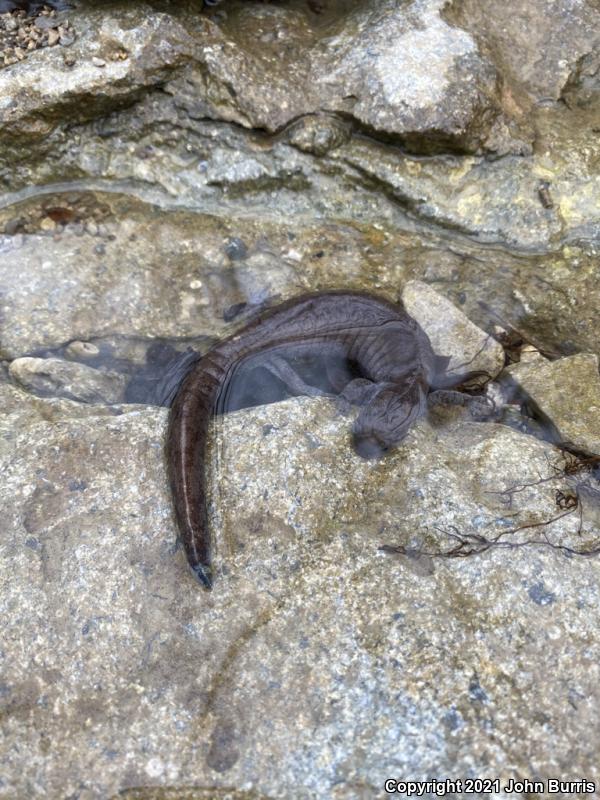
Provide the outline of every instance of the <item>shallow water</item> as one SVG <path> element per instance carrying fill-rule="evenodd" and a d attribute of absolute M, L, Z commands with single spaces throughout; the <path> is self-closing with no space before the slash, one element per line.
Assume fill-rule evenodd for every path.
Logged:
<path fill-rule="evenodd" d="M 408 217 L 399 229 L 390 222 L 319 217 L 282 220 L 276 208 L 257 219 L 250 213 L 245 217 L 217 216 L 172 200 L 155 187 L 153 202 L 125 192 L 122 184 L 109 192 L 88 191 L 80 181 L 58 191 L 21 192 L 16 203 L 6 199 L 0 212 L 3 250 L 4 295 L 16 324 L 6 328 L 5 347 L 10 360 L 24 356 L 82 365 L 122 381 L 111 402 L 170 406 L 181 381 L 195 362 L 217 342 L 280 301 L 306 289 L 359 288 L 398 298 L 404 282 L 411 277 L 424 278 L 505 346 L 505 364 L 519 362 L 522 347 L 538 349 L 550 361 L 579 352 L 594 352 L 598 341 L 595 320 L 596 288 L 589 292 L 596 270 L 595 243 L 530 254 L 508 247 L 481 243 L 459 231 L 437 230 Z M 544 409 L 512 380 L 504 376 L 501 401 L 490 421 L 500 421 L 544 441 L 559 443 L 564 438 Z M 298 394 L 262 365 L 242 371 L 228 387 L 227 412 L 285 400 Z M 353 364 L 330 364 L 306 357 L 290 365 L 304 380 L 326 394 L 335 394 L 327 376 L 333 366 L 346 371 L 348 378 L 362 376 Z M 29 388 L 41 396 L 78 398 L 77 387 L 36 379 Z M 584 447 L 573 443 L 572 451 L 595 455 Z"/>

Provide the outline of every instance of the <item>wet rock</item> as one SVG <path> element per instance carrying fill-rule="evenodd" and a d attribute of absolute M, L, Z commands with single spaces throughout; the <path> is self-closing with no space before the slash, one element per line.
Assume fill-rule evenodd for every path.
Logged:
<path fill-rule="evenodd" d="M 70 192 L 53 197 L 40 197 L 31 209 L 23 210 L 23 214 L 10 215 L 4 224 L 0 223 L 0 229 L 9 236 L 13 236 L 18 233 L 28 234 L 33 233 L 44 233 L 54 236 L 66 232 L 81 235 L 85 232 L 95 235 L 101 235 L 100 225 L 110 213 L 110 207 L 106 204 L 99 202 L 90 194 L 79 192 Z"/>
<path fill-rule="evenodd" d="M 248 254 L 248 250 L 246 245 L 243 240 L 237 237 L 232 237 L 227 243 L 225 247 L 225 251 L 228 257 L 232 261 L 237 261 L 244 260 Z"/>
<path fill-rule="evenodd" d="M 544 357 L 539 349 L 530 344 L 525 344 L 520 349 L 519 356 L 519 365 L 522 365 L 534 363 L 546 363 Z"/>
<path fill-rule="evenodd" d="M 65 399 L 51 398 L 40 398 L 33 396 L 19 387 L 13 385 L 3 384 L 0 388 L 0 395 L 2 402 L 2 413 L 0 417 L 0 446 L 5 454 L 14 447 L 22 430 L 42 422 L 50 424 L 66 417 L 73 419 L 92 417 L 96 419 L 101 416 L 114 417 L 122 414 L 120 406 L 101 406 L 84 404 Z"/>
<path fill-rule="evenodd" d="M 95 81 L 94 97 L 105 98 L 106 106 L 78 100 L 77 90 L 68 82 L 68 96 L 78 102 L 74 114 L 63 104 L 59 114 L 53 114 L 54 103 L 62 102 L 70 73 L 49 51 L 27 64 L 31 86 L 51 74 L 56 94 L 35 95 L 36 130 L 44 130 L 43 144 L 29 146 L 24 163 L 22 147 L 24 128 L 19 124 L 0 156 L 0 179 L 8 189 L 70 179 L 125 181 L 131 189 L 157 187 L 162 202 L 176 200 L 222 214 L 236 213 L 248 203 L 256 214 L 327 214 L 354 220 L 408 217 L 425 226 L 464 234 L 480 242 L 497 243 L 528 251 L 554 251 L 564 243 L 598 242 L 598 143 L 593 116 L 574 118 L 562 104 L 536 110 L 537 152 L 529 159 L 528 135 L 512 139 L 519 157 L 494 160 L 480 159 L 414 158 L 397 148 L 356 137 L 345 143 L 350 128 L 365 129 L 346 107 L 315 112 L 333 86 L 320 84 L 338 68 L 338 56 L 325 47 L 322 28 L 313 30 L 306 17 L 274 3 L 269 5 L 238 4 L 222 25 L 173 9 L 167 18 L 136 4 L 124 18 L 119 10 L 99 17 L 87 11 L 77 19 L 90 47 L 77 50 L 78 78 L 84 96 L 91 74 Z M 442 36 L 441 46 L 476 41 L 491 54 L 497 53 L 478 30 L 483 16 L 477 8 L 464 5 L 463 27 L 472 19 L 471 35 L 442 20 L 431 2 L 416 7 L 429 27 L 421 30 L 404 5 L 394 11 L 382 4 L 378 25 L 393 16 L 401 36 Z M 354 29 L 354 14 L 334 18 L 325 29 L 345 44 L 339 52 L 349 59 L 353 40 L 367 65 L 354 76 L 364 82 L 363 103 L 380 102 L 392 110 L 394 102 L 372 90 L 379 60 L 357 46 L 370 34 L 361 25 L 375 11 L 370 7 L 358 11 L 360 37 Z M 571 47 L 579 54 L 592 44 L 593 8 L 583 3 L 576 12 L 559 11 L 570 25 L 551 30 L 545 25 L 540 31 L 560 46 L 553 59 Z M 567 101 L 584 81 L 586 98 L 596 75 L 593 52 L 580 56 L 561 83 Z M 168 27 L 171 45 L 161 50 L 166 62 L 172 56 L 173 72 L 167 74 L 163 91 L 153 91 L 157 53 L 150 59 L 153 37 L 162 24 Z M 98 35 L 100 20 L 106 29 L 106 41 L 113 42 L 112 30 L 136 25 L 138 9 L 145 22 L 135 32 L 114 34 L 123 46 L 96 53 L 88 39 Z M 275 131 L 276 139 L 265 142 L 219 123 L 207 124 L 207 115 L 221 121 L 232 119 L 233 106 L 239 111 L 234 121 Z M 130 66 L 118 67 L 138 89 L 126 102 L 142 97 L 134 109 L 119 113 L 126 85 L 119 77 L 117 89 L 109 72 L 123 55 Z M 336 64 L 325 65 L 313 81 L 309 65 L 295 73 L 288 62 L 302 52 L 316 69 L 325 52 Z M 5 97 L 16 96 L 23 78 L 19 69 L 6 78 Z M 283 145 L 287 140 L 308 154 L 327 154 L 336 162 L 319 164 Z M 274 43 L 257 55 L 254 35 L 272 33 Z M 318 106 L 294 101 L 295 93 L 318 92 Z M 267 95 L 285 117 L 269 124 Z M 74 127 L 83 107 L 94 120 L 90 125 Z M 424 70 L 423 80 L 431 78 L 430 64 L 421 59 L 410 67 Z M 105 60 L 108 67 L 91 71 L 90 53 Z M 540 201 L 540 185 L 549 185 L 552 205 Z M 511 114 L 533 120 L 530 109 L 518 112 L 522 91 Z M 10 114 L 24 114 L 28 105 L 20 100 Z M 523 69 L 528 75 L 535 52 L 529 50 Z M 134 36 L 138 49 L 129 48 L 123 36 Z M 290 86 L 289 74 L 309 76 Z M 388 139 L 390 134 L 369 129 L 370 134 Z M 264 59 L 271 46 L 278 60 Z M 233 93 L 227 89 L 230 77 L 235 84 Z M 410 102 L 405 113 L 417 114 Z M 59 129 L 68 118 L 69 132 Z M 508 69 L 499 61 L 504 80 Z M 461 92 L 472 85 L 463 81 Z M 436 109 L 445 114 L 443 101 Z"/>
<path fill-rule="evenodd" d="M 14 360 L 9 367 L 10 378 L 21 386 L 37 395 L 61 397 L 88 403 L 118 403 L 122 401 L 127 380 L 125 376 L 112 372 L 104 372 L 85 365 L 58 359 L 22 357 Z"/>
<path fill-rule="evenodd" d="M 471 151 L 483 148 L 493 126 L 504 118 L 498 91 L 499 74 L 493 64 L 482 56 L 470 34 L 447 24 L 441 17 L 442 0 L 421 0 L 409 14 L 390 0 L 381 0 L 342 19 L 324 38 L 321 30 L 300 23 L 297 13 L 283 8 L 247 6 L 238 13 L 252 18 L 244 21 L 233 15 L 223 30 L 206 18 L 201 25 L 190 25 L 192 17 L 159 14 L 140 4 L 124 12 L 71 14 L 82 35 L 70 46 L 70 68 L 65 72 L 63 59 L 46 57 L 42 66 L 0 80 L 0 89 L 6 98 L 4 117 L 0 113 L 0 136 L 26 136 L 32 140 L 48 134 L 68 113 L 70 121 L 92 118 L 131 101 L 140 90 L 168 82 L 166 88 L 191 116 L 208 115 L 275 132 L 297 119 L 323 110 L 355 119 L 362 127 L 379 135 L 395 137 L 419 152 L 446 150 Z M 299 147 L 322 154 L 336 145 L 344 126 L 324 127 L 296 138 Z M 290 73 L 304 77 L 292 87 L 288 79 Z M 251 46 L 243 31 L 253 29 Z M 255 52 L 256 41 L 261 41 L 261 52 Z M 90 64 L 103 67 L 90 71 Z M 19 95 L 19 104 L 10 100 Z"/>
<path fill-rule="evenodd" d="M 34 352 L 45 355 L 73 340 L 91 341 L 102 348 L 103 366 L 119 358 L 143 363 L 150 339 L 164 339 L 206 343 L 231 331 L 224 319 L 224 312 L 242 301 L 255 308 L 270 298 L 284 299 L 307 290 L 307 281 L 325 288 L 369 288 L 373 270 L 380 272 L 383 292 L 394 299 L 405 272 L 404 259 L 373 251 L 372 236 L 383 242 L 383 234 L 368 227 L 361 231 L 326 223 L 280 223 L 262 218 L 236 219 L 225 225 L 217 216 L 183 211 L 166 211 L 128 197 L 88 194 L 85 207 L 91 212 L 96 207 L 103 208 L 103 253 L 96 250 L 99 237 L 67 227 L 55 236 L 39 230 L 37 219 L 41 213 L 37 200 L 6 216 L 23 220 L 21 229 L 33 231 L 1 238 L 0 283 L 10 321 L 0 332 L 0 353 L 12 359 Z M 246 258 L 232 261 L 225 250 L 235 237 L 245 244 Z M 63 199 L 54 198 L 53 208 L 67 208 Z M 0 209 L 0 230 L 4 215 Z M 40 303 L 42 295 L 50 301 Z"/>
<path fill-rule="evenodd" d="M 353 9 L 323 31 L 318 27 L 312 28 L 306 18 L 284 8 L 250 6 L 230 15 L 222 28 L 209 28 L 209 41 L 201 43 L 202 70 L 168 88 L 193 115 L 203 113 L 274 132 L 301 116 L 323 111 L 353 118 L 364 130 L 401 141 L 416 152 L 433 152 L 442 150 L 475 151 L 483 148 L 494 125 L 504 114 L 500 101 L 499 76 L 494 64 L 482 55 L 470 34 L 443 21 L 441 0 L 420 0 L 409 7 L 387 0 L 376 0 Z M 289 74 L 301 76 L 291 84 Z"/>
<path fill-rule="evenodd" d="M 430 413 L 386 461 L 363 462 L 350 450 L 350 420 L 336 417 L 328 403 L 301 399 L 230 416 L 218 425 L 211 463 L 215 588 L 209 596 L 192 579 L 176 539 L 163 460 L 165 410 L 32 397 L 15 386 L 0 385 L 2 683 L 0 701 L 3 746 L 2 790 L 15 797 L 232 797 L 346 798 L 378 796 L 390 774 L 529 775 L 534 762 L 538 777 L 598 775 L 599 559 L 579 557 L 599 548 L 598 474 L 539 439 L 545 432 L 513 407 L 512 426 L 466 422 L 455 409 Z M 53 369 L 47 392 L 79 392 L 93 373 L 57 359 L 58 354 L 100 370 L 135 367 L 149 381 L 165 366 L 159 355 L 224 336 L 270 297 L 286 298 L 310 289 L 353 287 L 394 299 L 411 277 L 435 287 L 409 285 L 415 301 L 460 324 L 458 336 L 440 328 L 440 353 L 456 337 L 471 356 L 484 342 L 457 310 L 489 331 L 497 324 L 533 348 L 516 370 L 551 371 L 524 377 L 542 408 L 586 450 L 597 445 L 598 372 L 591 355 L 544 364 L 544 355 L 600 351 L 598 266 L 600 141 L 597 135 L 597 2 L 516 3 L 372 0 L 332 3 L 317 20 L 299 3 L 230 2 L 213 17 L 199 16 L 197 4 L 162 3 L 168 15 L 141 4 L 81 5 L 68 28 L 35 22 L 30 39 L 62 47 L 18 48 L 15 62 L 0 73 L 0 292 L 2 296 L 0 354 L 17 371 L 24 352 L 46 356 Z"/>
<path fill-rule="evenodd" d="M 330 185 L 326 219 L 304 219 L 310 198 L 295 206 L 282 199 L 285 217 L 260 216 L 239 217 L 231 205 L 232 220 L 194 211 L 160 209 L 129 195 L 87 193 L 69 206 L 63 194 L 38 198 L 0 210 L 0 231 L 10 225 L 13 232 L 0 238 L 0 288 L 5 298 L 5 324 L 0 334 L 0 355 L 11 360 L 27 353 L 53 350 L 74 339 L 107 341 L 107 357 L 144 362 L 149 338 L 201 340 L 202 347 L 232 329 L 224 325 L 223 313 L 236 304 L 258 305 L 269 297 L 285 298 L 313 288 L 350 288 L 377 292 L 396 300 L 405 281 L 415 276 L 433 285 L 480 326 L 491 330 L 498 321 L 516 326 L 544 352 L 572 353 L 578 350 L 600 353 L 597 312 L 600 301 L 596 256 L 580 247 L 565 248 L 559 255 L 525 255 L 454 239 L 450 250 L 446 236 L 439 239 L 429 231 L 405 229 L 403 219 L 386 211 L 385 202 L 374 193 L 356 193 L 354 210 L 364 221 L 351 224 L 335 217 L 335 205 L 344 210 L 347 185 L 336 178 Z M 229 239 L 238 235 L 245 243 L 249 254 L 243 262 L 231 262 L 224 250 Z M 100 234 L 77 236 L 73 225 L 97 217 Z M 38 220 L 52 213 L 60 226 L 73 219 L 61 232 L 43 233 Z M 214 192 L 214 206 L 222 202 L 223 193 Z M 377 221 L 369 222 L 373 211 L 379 212 Z"/>
<path fill-rule="evenodd" d="M 28 68 L 13 72 L 9 70 L 0 70 L 0 140 L 6 145 L 18 140 L 22 148 L 24 141 L 36 142 L 67 121 L 71 124 L 100 115 L 114 108 L 133 102 L 143 88 L 159 85 L 190 61 L 193 48 L 191 38 L 172 16 L 152 12 L 141 3 L 120 13 L 108 14 L 87 10 L 85 20 L 74 13 L 70 16 L 78 30 L 81 19 L 81 35 L 71 46 L 71 67 L 66 71 L 62 53 L 56 49 L 33 54 L 28 60 Z M 102 70 L 95 67 L 102 60 L 106 65 Z M 129 57 L 122 59 L 120 53 L 124 53 Z"/>
<path fill-rule="evenodd" d="M 409 281 L 402 291 L 402 300 L 409 314 L 415 318 L 428 335 L 436 354 L 451 357 L 447 371 L 458 375 L 473 371 L 482 371 L 486 375 L 481 377 L 480 382 L 484 383 L 495 378 L 504 366 L 505 356 L 503 348 L 495 339 L 472 323 L 456 306 L 429 286 L 421 281 Z"/>
<path fill-rule="evenodd" d="M 278 216 L 287 222 L 293 216 L 327 217 L 360 223 L 388 221 L 402 229 L 418 227 L 430 238 L 447 231 L 453 236 L 455 249 L 464 247 L 455 237 L 463 234 L 475 243 L 496 244 L 526 252 L 554 252 L 564 244 L 600 243 L 598 156 L 600 151 L 592 120 L 545 119 L 542 151 L 532 158 L 476 159 L 423 158 L 408 155 L 399 149 L 358 136 L 345 143 L 336 141 L 326 157 L 316 159 L 285 144 L 303 131 L 301 125 L 268 140 L 216 122 L 192 119 L 175 101 L 162 92 L 151 94 L 132 109 L 112 114 L 109 118 L 45 140 L 44 149 L 53 148 L 39 161 L 32 151 L 26 162 L 0 153 L 0 182 L 7 191 L 30 185 L 32 178 L 39 183 L 72 180 L 123 182 L 135 194 L 167 206 L 176 202 L 222 216 L 236 216 L 248 208 L 254 216 Z M 540 181 L 549 182 L 553 205 L 547 209 L 539 199 Z M 487 261 L 499 259 L 499 254 L 484 249 L 478 256 Z M 309 125 L 307 149 L 314 144 Z"/>
<path fill-rule="evenodd" d="M 255 541 L 250 550 L 246 540 L 260 526 L 280 526 L 282 536 L 317 531 L 324 542 L 339 525 L 356 527 L 366 539 L 400 544 L 415 555 L 420 549 L 435 556 L 453 549 L 462 534 L 473 549 L 478 550 L 477 543 L 485 550 L 485 540 L 501 542 L 500 548 L 532 539 L 529 526 L 553 517 L 556 489 L 568 490 L 568 478 L 560 472 L 564 457 L 550 445 L 500 425 L 439 418 L 436 414 L 414 426 L 405 442 L 384 461 L 360 459 L 348 445 L 351 421 L 338 417 L 324 399 L 320 411 L 305 398 L 298 399 L 228 415 L 216 426 L 218 478 L 214 502 L 220 513 L 216 518 L 215 531 L 237 530 L 235 540 L 217 538 L 217 550 L 228 581 L 234 571 L 229 562 L 240 563 L 242 572 L 257 569 L 254 547 L 264 548 Z M 579 520 L 574 517 L 547 529 L 552 543 L 576 546 Z M 276 484 L 261 495 L 260 469 L 254 459 L 282 466 Z M 244 438 L 242 430 L 254 416 L 263 434 L 258 449 L 239 447 Z M 519 474 L 519 485 L 530 483 L 522 498 L 511 495 L 518 462 L 525 471 Z M 592 547 L 596 544 L 597 534 L 591 523 L 583 539 Z M 275 549 L 272 556 L 289 567 L 290 553 Z M 323 416 L 314 429 L 304 418 L 306 413 Z M 543 463 L 543 475 L 556 476 L 555 481 L 537 483 Z M 354 569 L 361 571 L 363 558 L 371 558 L 365 550 Z M 304 421 L 296 423 L 292 418 L 295 408 Z"/>
<path fill-rule="evenodd" d="M 585 108 L 591 105 L 600 103 L 600 52 L 596 50 L 581 57 L 572 71 L 562 91 L 561 97 L 569 107 L 579 106 Z"/>
<path fill-rule="evenodd" d="M 533 538 L 538 530 L 514 528 L 556 517 L 556 491 L 571 488 L 554 448 L 498 425 L 420 422 L 388 460 L 362 462 L 349 447 L 348 420 L 337 417 L 330 403 L 303 398 L 223 418 L 212 453 L 220 465 L 214 499 L 216 584 L 210 595 L 199 588 L 176 545 L 163 459 L 166 412 L 136 407 L 112 417 L 105 407 L 30 398 L 13 387 L 0 387 L 1 508 L 4 538 L 0 561 L 4 633 L 2 659 L 3 781 L 11 796 L 54 796 L 78 792 L 83 773 L 89 798 L 113 797 L 126 788 L 125 797 L 235 797 L 227 788 L 242 784 L 252 797 L 333 798 L 376 796 L 388 776 L 458 770 L 463 774 L 526 774 L 533 757 L 538 779 L 573 773 L 596 777 L 600 594 L 597 558 L 566 558 L 546 543 L 521 550 L 493 548 L 478 556 L 442 561 L 417 551 L 454 546 L 456 533 L 502 537 L 506 544 Z M 549 543 L 580 546 L 596 541 L 598 527 L 588 504 L 581 533 L 575 512 L 545 527 Z M 407 545 L 405 556 L 381 553 L 380 544 Z M 527 488 L 511 494 L 516 476 Z"/>
<path fill-rule="evenodd" d="M 563 234 L 568 237 L 578 237 L 583 215 L 588 215 L 588 221 L 597 220 L 597 211 L 594 205 L 598 190 L 596 175 L 591 178 L 587 170 L 582 174 L 557 175 L 553 190 L 556 208 L 546 209 L 540 202 L 538 194 L 540 175 L 545 173 L 530 161 L 514 157 L 492 162 L 477 159 L 445 160 L 435 163 L 396 153 L 380 144 L 363 140 L 354 140 L 333 152 L 332 157 L 355 169 L 372 182 L 400 208 L 415 219 L 455 233 L 476 237 L 479 241 L 491 243 L 501 241 L 517 249 L 529 250 L 548 247 Z M 573 208 L 573 231 L 560 217 L 563 204 Z M 577 199 L 579 189 L 583 195 Z"/>
<path fill-rule="evenodd" d="M 528 363 L 513 365 L 506 370 L 520 387 L 536 404 L 555 426 L 562 441 L 567 442 L 579 449 L 600 456 L 600 381 L 598 356 L 583 353 L 554 361 L 538 360 Z"/>
<path fill-rule="evenodd" d="M 218 223 L 209 237 L 205 237 L 195 215 L 185 235 L 177 222 L 174 228 L 152 219 L 134 221 L 132 205 L 128 202 L 128 219 L 120 210 L 105 216 L 104 252 L 96 253 L 98 238 L 68 229 L 58 236 L 45 239 L 43 233 L 8 239 L 0 264 L 0 280 L 15 323 L 3 329 L 0 339 L 2 351 L 18 358 L 22 353 L 60 346 L 74 339 L 88 341 L 114 334 L 115 341 L 106 343 L 107 357 L 143 359 L 149 343 L 140 339 L 160 336 L 169 330 L 175 337 L 208 333 L 215 318 L 223 325 L 220 309 L 210 304 L 214 293 L 218 296 L 227 280 L 227 273 L 203 281 L 199 276 L 205 277 L 203 264 L 221 265 L 227 261 L 222 245 L 223 232 Z M 151 238 L 156 242 L 156 261 L 147 249 Z M 51 298 L 42 305 L 38 298 L 44 294 Z M 195 253 L 204 249 L 204 256 L 199 259 Z M 220 300 L 227 306 L 226 296 Z"/>
<path fill-rule="evenodd" d="M 447 18 L 470 31 L 485 51 L 492 51 L 516 97 L 525 92 L 532 102 L 558 100 L 564 85 L 580 60 L 596 50 L 600 44 L 600 10 L 595 0 L 583 0 L 574 3 L 569 0 L 559 0 L 549 3 L 544 0 L 519 0 L 500 6 L 492 0 L 455 0 L 446 7 Z"/>

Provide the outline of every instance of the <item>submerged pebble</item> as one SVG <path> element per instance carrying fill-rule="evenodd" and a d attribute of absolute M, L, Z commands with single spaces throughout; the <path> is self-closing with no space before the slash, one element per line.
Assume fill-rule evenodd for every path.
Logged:
<path fill-rule="evenodd" d="M 225 247 L 225 251 L 229 259 L 233 261 L 243 260 L 247 256 L 248 252 L 247 246 L 241 238 L 237 237 L 232 237 L 227 243 Z"/>
<path fill-rule="evenodd" d="M 127 380 L 125 376 L 114 373 L 104 372 L 86 365 L 54 358 L 39 358 L 23 357 L 13 361 L 8 369 L 12 380 L 35 394 L 43 396 L 61 397 L 88 403 L 118 403 L 122 401 Z"/>
<path fill-rule="evenodd" d="M 69 357 L 75 359 L 88 359 L 96 357 L 100 352 L 99 348 L 91 342 L 85 342 L 77 340 L 70 343 L 65 350 L 65 354 Z"/>

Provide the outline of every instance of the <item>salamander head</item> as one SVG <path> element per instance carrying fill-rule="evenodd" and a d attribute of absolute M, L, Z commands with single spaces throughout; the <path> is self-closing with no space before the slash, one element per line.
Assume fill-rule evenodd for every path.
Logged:
<path fill-rule="evenodd" d="M 374 433 L 368 434 L 358 433 L 354 430 L 353 435 L 353 445 L 356 452 L 362 459 L 374 459 L 380 457 L 389 450 L 389 446 Z"/>
<path fill-rule="evenodd" d="M 372 458 L 380 456 L 392 447 L 396 446 L 405 438 L 414 422 L 422 416 L 426 409 L 426 389 L 418 382 L 407 386 L 388 385 L 375 395 L 373 399 L 361 409 L 353 428 L 353 443 L 356 451 L 362 458 Z"/>

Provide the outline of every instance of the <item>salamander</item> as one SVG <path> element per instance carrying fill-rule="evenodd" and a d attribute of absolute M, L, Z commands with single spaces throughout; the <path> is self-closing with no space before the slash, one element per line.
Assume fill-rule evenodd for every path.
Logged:
<path fill-rule="evenodd" d="M 306 383 L 293 367 L 294 362 L 310 356 L 324 357 L 333 391 L 344 402 L 361 406 L 353 427 L 353 441 L 356 451 L 365 458 L 373 457 L 402 441 L 415 421 L 425 413 L 428 393 L 432 387 L 446 385 L 440 376 L 449 360 L 435 355 L 426 334 L 401 305 L 373 295 L 346 291 L 330 291 L 298 296 L 264 312 L 237 332 L 218 343 L 204 355 L 191 360 L 191 367 L 176 393 L 170 412 L 166 446 L 167 464 L 177 523 L 190 567 L 200 582 L 209 589 L 213 581 L 206 501 L 205 455 L 210 418 L 230 410 L 229 393 L 235 377 L 252 368 L 265 367 L 276 376 L 295 394 L 323 395 L 323 389 Z M 335 367 L 342 360 L 354 365 L 354 377 L 349 378 L 348 372 Z"/>

